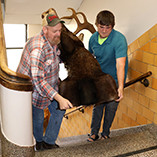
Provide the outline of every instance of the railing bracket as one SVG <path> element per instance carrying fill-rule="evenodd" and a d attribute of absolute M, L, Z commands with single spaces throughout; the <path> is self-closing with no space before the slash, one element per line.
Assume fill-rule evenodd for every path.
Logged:
<path fill-rule="evenodd" d="M 144 79 L 140 81 L 141 83 L 142 84 L 146 87 L 150 86 L 149 85 L 149 80 L 148 79 Z"/>

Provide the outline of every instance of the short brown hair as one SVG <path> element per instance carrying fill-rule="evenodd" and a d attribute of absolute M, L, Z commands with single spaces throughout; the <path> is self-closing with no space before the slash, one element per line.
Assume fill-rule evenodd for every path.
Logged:
<path fill-rule="evenodd" d="M 96 18 L 96 20 L 95 24 L 98 25 L 99 24 L 108 26 L 111 25 L 112 27 L 113 28 L 115 24 L 115 18 L 112 12 L 111 12 L 107 10 L 102 10 L 104 11 L 99 12 Z"/>

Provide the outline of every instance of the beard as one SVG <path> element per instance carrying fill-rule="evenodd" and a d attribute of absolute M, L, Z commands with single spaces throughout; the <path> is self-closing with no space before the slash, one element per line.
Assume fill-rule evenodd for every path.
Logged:
<path fill-rule="evenodd" d="M 49 39 L 50 44 L 53 46 L 58 45 L 60 42 L 60 36 L 57 36 L 52 39 Z"/>

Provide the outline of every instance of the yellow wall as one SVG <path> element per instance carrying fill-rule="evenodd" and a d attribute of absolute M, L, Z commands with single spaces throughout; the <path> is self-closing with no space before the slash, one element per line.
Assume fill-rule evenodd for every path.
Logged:
<path fill-rule="evenodd" d="M 146 32 L 136 40 L 128 46 L 129 66 L 128 76 L 127 81 L 131 80 L 149 71 L 152 71 L 152 76 L 148 77 L 150 83 L 149 87 L 145 87 L 139 82 L 126 88 L 124 91 L 124 99 L 120 102 L 113 124 L 111 129 L 116 129 L 145 124 L 153 123 L 157 124 L 157 24 Z M 59 135 L 59 137 L 65 137 L 81 135 L 85 134 L 90 133 L 90 126 L 92 115 L 92 106 L 85 108 L 84 114 L 78 111 L 69 115 L 69 119 L 63 118 L 63 121 Z M 67 112 L 71 111 L 72 110 L 67 110 Z"/>
<path fill-rule="evenodd" d="M 129 61 L 129 65 L 128 80 L 131 80 L 136 77 L 148 71 L 152 71 L 152 76 L 148 78 L 150 82 L 150 84 L 148 88 L 144 87 L 141 83 L 137 83 L 125 89 L 125 96 L 123 100 L 121 101 L 113 126 L 113 128 L 120 128 L 133 126 L 138 125 L 153 123 L 157 123 L 157 23 L 156 25 L 146 32 L 136 40 L 132 43 L 129 45 L 128 49 Z"/>

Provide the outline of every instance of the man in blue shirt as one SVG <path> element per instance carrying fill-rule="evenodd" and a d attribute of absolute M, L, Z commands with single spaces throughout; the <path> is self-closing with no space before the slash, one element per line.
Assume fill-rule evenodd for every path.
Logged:
<path fill-rule="evenodd" d="M 96 106 L 94 106 L 93 111 L 91 127 L 91 133 L 89 136 L 88 141 L 91 142 L 96 140 L 100 137 L 98 135 L 103 115 L 103 110 L 105 106 L 105 113 L 103 125 L 103 130 L 101 134 L 101 139 L 104 139 L 109 138 L 110 130 L 112 123 L 114 119 L 115 115 L 119 102 L 123 97 L 123 95 L 124 85 L 127 73 L 128 66 L 127 49 L 127 43 L 126 39 L 123 34 L 113 29 L 115 24 L 115 18 L 113 14 L 109 11 L 105 10 L 100 12 L 99 12 L 96 19 L 97 32 L 94 33 L 91 37 L 89 41 L 89 50 L 95 57 L 99 63 L 103 72 L 109 74 L 115 79 L 118 89 L 118 94 L 119 98 L 115 101 L 109 102 Z"/>

